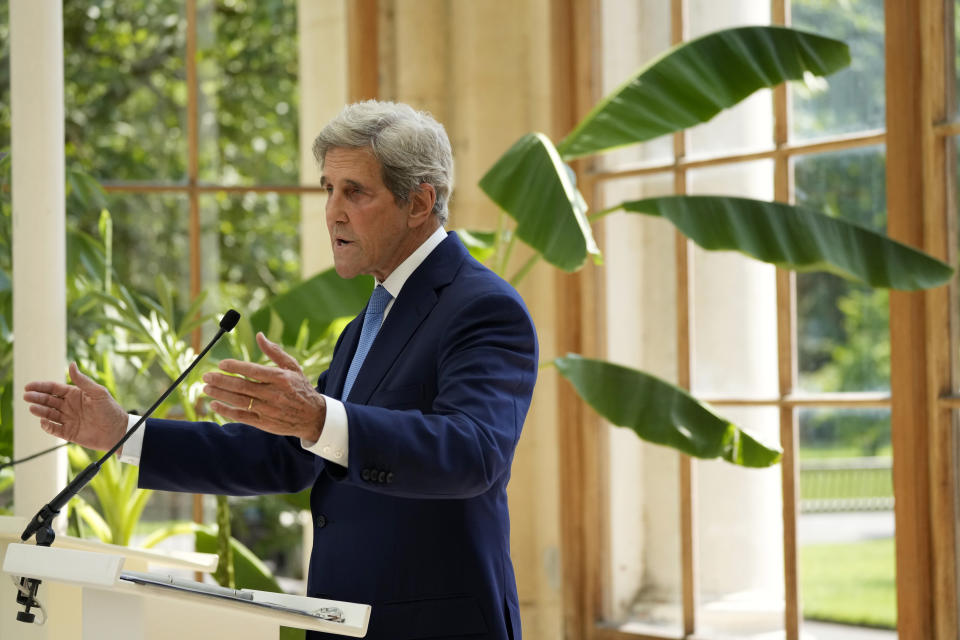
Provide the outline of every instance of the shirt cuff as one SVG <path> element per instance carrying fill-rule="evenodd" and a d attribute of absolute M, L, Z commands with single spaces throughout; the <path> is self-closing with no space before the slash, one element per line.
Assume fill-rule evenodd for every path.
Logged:
<path fill-rule="evenodd" d="M 131 435 L 129 439 L 125 442 L 118 457 L 121 462 L 135 465 L 139 465 L 141 454 L 145 428 L 145 424 Z M 141 418 L 141 416 L 130 414 L 128 418 L 127 433 Z"/>
<path fill-rule="evenodd" d="M 348 457 L 348 420 L 345 408 L 341 401 L 325 396 L 324 397 L 326 404 L 326 419 L 320 437 L 316 442 L 300 439 L 302 448 L 343 467 L 347 467 Z"/>

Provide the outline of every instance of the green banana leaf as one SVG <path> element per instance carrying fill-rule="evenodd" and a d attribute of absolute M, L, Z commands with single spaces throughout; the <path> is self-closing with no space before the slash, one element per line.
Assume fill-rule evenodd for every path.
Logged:
<path fill-rule="evenodd" d="M 250 549 L 231 536 L 230 542 L 232 547 L 236 588 L 284 593 L 282 589 L 270 570 Z M 212 527 L 197 526 L 196 531 L 195 548 L 197 552 L 210 553 L 216 553 L 218 546 L 216 529 Z"/>
<path fill-rule="evenodd" d="M 772 26 L 754 26 L 719 31 L 682 44 L 668 51 L 632 77 L 593 109 L 558 146 L 561 157 L 569 159 L 648 140 L 708 121 L 721 111 L 734 105 L 759 89 L 773 87 L 785 81 L 802 79 L 806 74 L 825 76 L 850 64 L 849 48 L 843 42 L 788 28 Z"/>
<path fill-rule="evenodd" d="M 481 231 L 461 229 L 457 229 L 456 232 L 458 236 L 468 250 L 472 257 L 482 263 L 489 259 L 496 252 L 496 233 L 488 231 Z"/>
<path fill-rule="evenodd" d="M 680 388 L 643 372 L 607 362 L 585 358 L 575 353 L 553 360 L 560 373 L 573 384 L 580 396 L 601 415 L 615 425 L 632 429 L 641 439 L 674 448 L 694 457 L 710 459 L 720 457 L 729 462 L 746 467 L 767 467 L 779 462 L 782 452 L 780 448 L 764 444 L 748 433 L 715 414 Z"/>
<path fill-rule="evenodd" d="M 234 538 L 230 538 L 233 553 L 236 588 L 243 588 L 282 593 L 282 589 L 270 570 L 250 549 Z M 195 534 L 195 548 L 197 552 L 217 554 L 217 527 L 187 522 L 178 522 L 154 532 L 143 541 L 142 548 L 151 548 L 168 538 L 180 535 Z"/>
<path fill-rule="evenodd" d="M 283 321 L 282 343 L 291 344 L 296 343 L 301 326 L 306 320 L 312 338 L 318 338 L 334 320 L 341 317 L 357 315 L 366 303 L 373 288 L 373 277 L 364 276 L 347 280 L 342 278 L 331 268 L 296 285 L 286 292 L 274 298 L 266 305 L 252 314 L 251 322 L 255 331 L 268 331 L 271 311 L 277 314 Z"/>
<path fill-rule="evenodd" d="M 516 235 L 540 253 L 551 264 L 570 273 L 583 266 L 588 253 L 599 254 L 586 215 L 586 203 L 574 183 L 573 173 L 562 162 L 552 142 L 542 133 L 532 133 L 524 136 L 505 153 L 481 179 L 479 186 L 485 193 L 516 221 Z"/>
<path fill-rule="evenodd" d="M 826 271 L 876 287 L 910 290 L 926 289 L 944 284 L 952 278 L 953 270 L 950 266 L 919 251 L 866 228 L 810 210 L 779 203 L 720 196 L 667 196 L 627 202 L 621 205 L 626 211 L 667 218 L 682 232 L 703 248 L 710 250 L 735 250 L 759 260 L 797 271 Z"/>

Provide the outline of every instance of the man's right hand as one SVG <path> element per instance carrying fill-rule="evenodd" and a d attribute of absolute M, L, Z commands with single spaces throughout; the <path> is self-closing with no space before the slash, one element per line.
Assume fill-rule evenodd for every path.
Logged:
<path fill-rule="evenodd" d="M 24 400 L 29 403 L 30 412 L 41 419 L 41 426 L 47 433 L 89 448 L 103 451 L 111 448 L 125 433 L 128 421 L 126 413 L 103 386 L 98 384 L 81 372 L 75 363 L 69 365 L 70 377 L 75 386 L 49 381 L 29 382 L 25 387 Z"/>

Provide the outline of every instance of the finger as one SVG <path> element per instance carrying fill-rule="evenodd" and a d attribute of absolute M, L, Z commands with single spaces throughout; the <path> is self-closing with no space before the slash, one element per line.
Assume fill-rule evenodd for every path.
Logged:
<path fill-rule="evenodd" d="M 267 382 L 274 381 L 282 377 L 284 372 L 276 367 L 256 364 L 249 362 L 232 359 L 224 359 L 219 364 L 219 368 L 224 372 L 242 375 L 253 380 Z"/>
<path fill-rule="evenodd" d="M 237 422 L 241 422 L 255 426 L 259 426 L 259 422 L 262 420 L 262 416 L 257 412 L 255 405 L 253 410 L 249 411 L 245 409 L 246 405 L 242 408 L 219 401 L 215 400 L 210 405 L 211 410 L 227 419 Z"/>
<path fill-rule="evenodd" d="M 261 395 L 261 391 L 266 385 L 266 383 L 246 379 L 246 378 L 214 372 L 208 372 L 201 377 L 209 386 L 228 391 L 249 396 L 258 397 Z"/>
<path fill-rule="evenodd" d="M 247 417 L 251 415 L 263 417 L 277 418 L 286 414 L 287 410 L 280 406 L 270 399 L 235 393 L 214 388 L 205 388 L 203 392 L 222 406 L 227 406 L 234 409 L 242 409 Z"/>
<path fill-rule="evenodd" d="M 23 389 L 27 392 L 36 392 L 49 395 L 62 397 L 66 395 L 72 387 L 62 383 L 50 381 L 34 381 L 26 384 Z"/>
<path fill-rule="evenodd" d="M 293 425 L 288 424 L 273 418 L 266 417 L 258 414 L 255 406 L 253 411 L 247 411 L 244 409 L 240 409 L 215 401 L 210 404 L 210 409 L 227 419 L 237 422 L 241 422 L 270 433 L 281 435 L 286 435 L 294 433 Z"/>
<path fill-rule="evenodd" d="M 24 401 L 28 403 L 52 407 L 57 409 L 61 409 L 63 405 L 63 398 L 59 396 L 51 394 L 32 391 L 26 391 L 23 396 Z"/>
<path fill-rule="evenodd" d="M 264 411 L 273 412 L 270 404 L 261 399 L 248 395 L 236 393 L 213 387 L 206 385 L 203 391 L 208 396 L 221 404 L 225 404 L 235 408 L 241 408 L 256 414 L 262 414 Z"/>
<path fill-rule="evenodd" d="M 59 410 L 47 406 L 37 405 L 33 404 L 28 407 L 29 412 L 35 416 L 41 418 L 41 423 L 46 420 L 62 424 L 66 418 Z"/>
<path fill-rule="evenodd" d="M 282 368 L 294 371 L 300 371 L 302 370 L 297 360 L 285 352 L 280 346 L 266 338 L 262 332 L 257 332 L 256 339 L 263 353 L 269 357 L 272 361 Z"/>
<path fill-rule="evenodd" d="M 74 362 L 70 362 L 69 369 L 70 377 L 75 386 L 87 393 L 99 393 L 103 387 L 84 374 Z"/>

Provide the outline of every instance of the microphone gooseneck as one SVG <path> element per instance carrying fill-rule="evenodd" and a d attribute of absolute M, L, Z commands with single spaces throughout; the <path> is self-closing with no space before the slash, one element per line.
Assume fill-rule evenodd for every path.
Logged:
<path fill-rule="evenodd" d="M 122 447 L 131 436 L 186 377 L 224 334 L 232 330 L 240 319 L 240 314 L 231 308 L 221 319 L 218 332 L 213 338 L 173 383 L 108 452 L 95 462 L 91 463 L 48 503 L 42 507 L 32 519 L 21 535 L 21 540 L 26 541 L 35 534 L 38 546 L 51 546 L 55 538 L 52 522 L 69 500 L 79 492 L 99 471 L 103 463 Z M 41 608 L 36 596 L 41 580 L 21 577 L 18 588 L 17 601 L 25 610 L 17 613 L 17 621 L 32 623 L 36 615 L 30 612 L 31 608 Z"/>
<path fill-rule="evenodd" d="M 42 529 L 49 526 L 62 507 L 88 483 L 100 469 L 103 463 L 121 447 L 170 394 L 174 391 L 224 334 L 235 327 L 240 317 L 238 312 L 231 308 L 220 322 L 220 328 L 217 333 L 186 369 L 181 374 L 111 449 L 81 472 L 50 502 L 38 511 L 21 535 L 21 540 L 25 541 Z M 44 538 L 49 535 L 52 544 L 53 534 L 52 527 L 48 533 L 43 534 Z M 44 543 L 38 535 L 38 544 L 48 547 L 50 543 Z"/>

